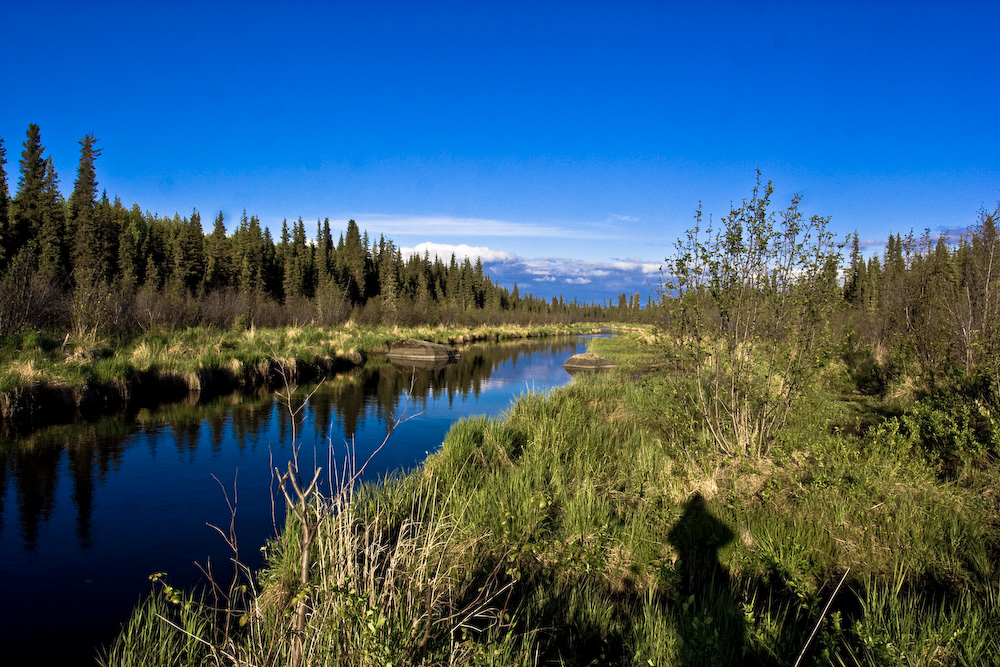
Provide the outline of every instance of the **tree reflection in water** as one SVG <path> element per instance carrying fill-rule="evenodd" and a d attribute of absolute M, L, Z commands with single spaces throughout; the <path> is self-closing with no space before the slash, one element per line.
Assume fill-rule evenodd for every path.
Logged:
<path fill-rule="evenodd" d="M 225 563 L 231 554 L 206 524 L 227 525 L 231 518 L 215 476 L 230 492 L 238 485 L 238 526 L 242 557 L 252 568 L 263 562 L 258 547 L 274 534 L 269 488 L 271 467 L 289 454 L 291 425 L 287 411 L 268 394 L 189 399 L 160 409 L 142 409 L 91 423 L 46 428 L 25 436 L 0 436 L 0 596 L 8 603 L 0 612 L 0 637 L 10 664 L 83 664 L 97 645 L 110 641 L 139 598 L 149 592 L 149 574 L 166 569 L 174 586 L 196 586 L 201 576 L 191 561 Z M 560 364 L 587 346 L 584 339 L 568 338 L 465 348 L 459 363 L 433 370 L 398 369 L 383 360 L 326 381 L 310 400 L 298 432 L 307 459 L 329 468 L 327 457 L 342 453 L 345 442 L 356 442 L 359 462 L 385 438 L 385 431 L 400 417 L 420 416 L 403 424 L 367 471 L 373 476 L 418 464 L 426 452 L 438 447 L 451 422 L 466 414 L 499 413 L 508 407 L 513 396 L 531 386 L 555 386 L 570 380 Z M 73 613 L 53 614 L 54 604 L 71 599 Z M 302 387 L 303 398 L 312 387 Z"/>
<path fill-rule="evenodd" d="M 0 439 L 0 537 L 7 528 L 3 523 L 10 494 L 16 503 L 23 549 L 36 548 L 40 524 L 48 520 L 55 506 L 62 477 L 68 477 L 72 486 L 70 497 L 76 511 L 76 533 L 78 544 L 85 549 L 92 545 L 91 513 L 106 471 L 120 466 L 130 439 L 138 433 L 169 430 L 177 453 L 191 461 L 201 446 L 217 454 L 226 446 L 226 425 L 231 424 L 233 445 L 242 453 L 271 445 L 268 435 L 272 420 L 276 420 L 281 443 L 287 439 L 291 426 L 286 411 L 274 409 L 271 395 L 245 396 L 232 395 L 201 403 L 197 397 L 158 410 L 144 410 L 101 419 L 93 423 L 50 427 L 22 437 Z M 578 345 L 577 339 L 557 339 L 545 342 L 521 342 L 469 347 L 458 362 L 436 369 L 399 368 L 382 360 L 327 380 L 311 398 L 312 436 L 319 441 L 334 436 L 330 428 L 339 423 L 342 437 L 350 441 L 371 418 L 391 429 L 404 408 L 408 416 L 424 411 L 429 401 L 447 397 L 450 405 L 456 397 L 477 396 L 500 364 L 511 363 L 515 366 L 520 358 L 540 352 L 548 354 Z M 160 438 L 147 439 L 151 455 L 155 455 Z M 7 492 L 12 482 L 13 494 Z"/>

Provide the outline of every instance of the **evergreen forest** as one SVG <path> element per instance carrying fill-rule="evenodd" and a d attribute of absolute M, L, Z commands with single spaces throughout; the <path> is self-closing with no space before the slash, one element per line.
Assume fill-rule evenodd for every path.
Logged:
<path fill-rule="evenodd" d="M 335 233 L 328 218 L 308 228 L 304 220 L 284 221 L 277 240 L 256 216 L 244 213 L 231 234 L 221 211 L 207 230 L 199 212 L 169 217 L 142 211 L 138 203 L 128 207 L 98 188 L 94 165 L 101 152 L 93 135 L 81 139 L 80 160 L 71 196 L 64 200 L 51 157 L 46 155 L 38 125 L 31 124 L 23 143 L 15 193 L 11 197 L 5 168 L 7 151 L 0 138 L 0 289 L 5 296 L 0 308 L 0 337 L 41 328 L 126 338 L 137 333 L 199 325 L 232 326 L 335 325 L 346 321 L 407 326 L 426 322 L 472 324 L 602 319 L 624 307 L 639 312 L 638 295 L 622 296 L 616 308 L 537 298 L 496 284 L 484 271 L 481 260 L 432 257 L 428 254 L 405 257 L 390 238 L 372 238 L 351 219 L 344 230 Z"/>

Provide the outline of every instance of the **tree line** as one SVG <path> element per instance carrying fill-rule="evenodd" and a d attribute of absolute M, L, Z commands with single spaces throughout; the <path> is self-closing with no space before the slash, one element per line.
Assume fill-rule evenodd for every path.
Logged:
<path fill-rule="evenodd" d="M 897 377 L 920 375 L 932 391 L 948 385 L 958 377 L 983 384 L 994 401 L 1000 401 L 1000 241 L 997 230 L 1000 204 L 994 211 L 981 210 L 976 222 L 954 239 L 945 234 L 934 236 L 927 229 L 918 238 L 914 233 L 890 235 L 882 254 L 865 259 L 857 232 L 851 238 L 843 292 L 845 307 L 850 317 L 850 337 L 856 348 L 863 351 L 867 376 L 863 379 L 876 391 Z"/>
<path fill-rule="evenodd" d="M 785 210 L 773 210 L 771 183 L 758 183 L 751 196 L 713 225 L 697 213 L 695 226 L 677 243 L 664 271 L 663 323 L 669 334 L 671 364 L 692 382 L 691 407 L 701 418 L 722 452 L 765 456 L 784 430 L 794 405 L 810 391 L 813 377 L 840 358 L 861 392 L 884 397 L 890 390 L 926 398 L 936 421 L 925 428 L 944 443 L 958 437 L 1000 448 L 1000 244 L 996 225 L 1000 209 L 980 211 L 978 221 L 957 235 L 891 234 L 882 253 L 865 258 L 859 233 L 850 234 L 848 262 L 828 228 L 829 218 L 802 215 L 797 194 Z"/>
<path fill-rule="evenodd" d="M 0 336 L 35 327 L 59 327 L 79 333 L 129 334 L 136 331 L 209 323 L 225 327 L 313 323 L 331 325 L 351 319 L 362 322 L 406 325 L 424 322 L 490 323 L 604 318 L 605 307 L 554 298 L 550 301 L 496 284 L 484 271 L 481 259 L 445 260 L 427 253 L 406 257 L 390 238 L 371 239 L 352 219 L 336 238 L 328 218 L 317 222 L 311 239 L 304 221 L 284 222 L 277 240 L 257 217 L 244 212 L 231 235 L 221 211 L 206 232 L 197 209 L 187 216 L 160 217 L 99 193 L 94 164 L 101 152 L 93 135 L 82 138 L 78 171 L 69 200 L 63 197 L 51 157 L 46 156 L 38 125 L 31 124 L 23 143 L 16 194 L 11 198 L 6 178 L 6 150 L 0 138 L 0 289 L 5 296 L 0 307 Z"/>

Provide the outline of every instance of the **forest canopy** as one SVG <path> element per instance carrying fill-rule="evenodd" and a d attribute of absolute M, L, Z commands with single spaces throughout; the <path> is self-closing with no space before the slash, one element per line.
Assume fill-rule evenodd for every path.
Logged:
<path fill-rule="evenodd" d="M 208 227 L 198 211 L 170 217 L 143 211 L 137 203 L 129 207 L 99 188 L 94 165 L 101 152 L 93 135 L 83 137 L 72 195 L 64 200 L 51 157 L 45 155 L 38 125 L 31 124 L 23 143 L 15 195 L 10 196 L 5 172 L 6 150 L 0 138 L 0 285 L 6 297 L 0 307 L 0 336 L 40 326 L 119 336 L 159 328 L 170 329 L 204 323 L 228 328 L 235 325 L 338 324 L 352 318 L 363 322 L 407 325 L 425 322 L 490 323 L 527 320 L 601 318 L 603 308 L 555 298 L 551 302 L 498 285 L 485 273 L 481 260 L 432 257 L 428 253 L 406 257 L 390 238 L 371 238 L 351 219 L 341 232 L 334 231 L 328 218 L 310 225 L 311 237 L 304 220 L 284 220 L 277 240 L 260 220 L 244 211 L 231 235 L 221 211 Z M 639 309 L 637 297 L 627 301 Z"/>

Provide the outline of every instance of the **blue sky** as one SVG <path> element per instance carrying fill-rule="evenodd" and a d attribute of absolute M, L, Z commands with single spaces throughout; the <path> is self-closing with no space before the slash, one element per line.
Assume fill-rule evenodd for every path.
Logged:
<path fill-rule="evenodd" d="M 101 189 L 159 214 L 200 212 L 210 220 L 221 210 L 232 228 L 244 208 L 276 230 L 282 220 L 329 218 L 338 230 L 352 217 L 373 236 L 383 234 L 405 247 L 477 253 L 499 281 L 537 294 L 599 299 L 650 289 L 674 240 L 689 226 L 698 203 L 717 218 L 752 191 L 756 168 L 775 184 L 775 201 L 782 208 L 798 191 L 805 213 L 829 216 L 838 235 L 856 230 L 879 249 L 889 233 L 962 228 L 1000 199 L 1000 51 L 995 44 L 1000 2 L 468 2 L 194 3 L 28 2 L 0 0 L 0 133 L 8 152 L 7 179 L 15 190 L 20 149 L 28 123 L 37 123 L 67 193 L 72 189 L 82 136 L 93 132 L 103 150 L 96 167 Z"/>

